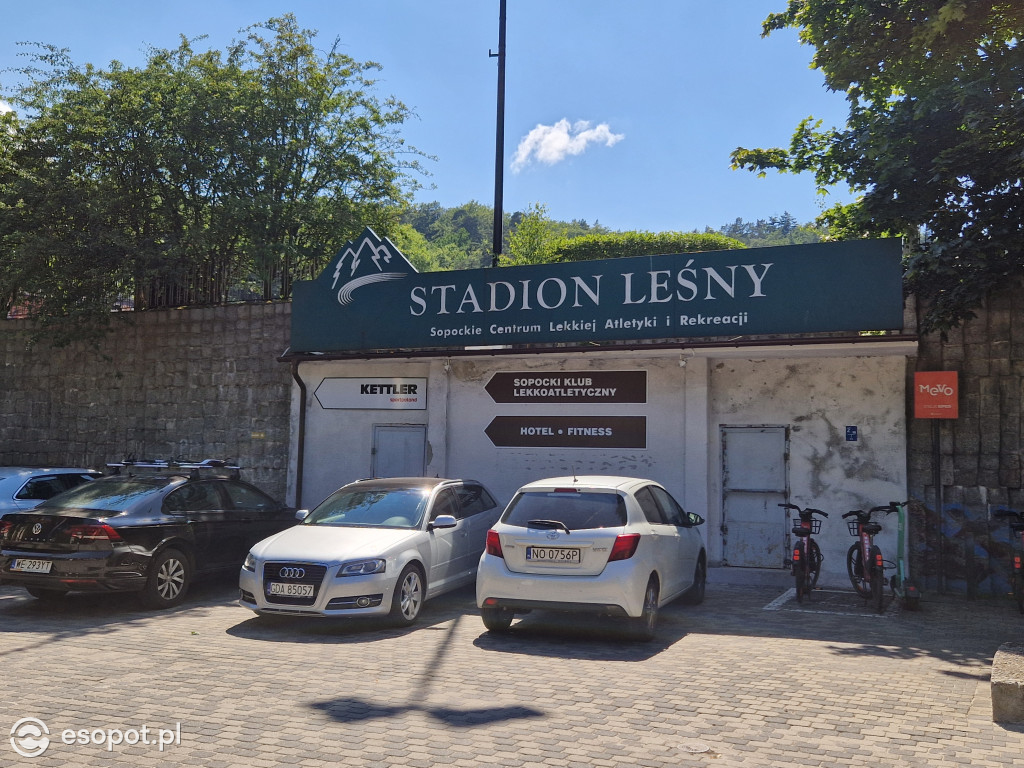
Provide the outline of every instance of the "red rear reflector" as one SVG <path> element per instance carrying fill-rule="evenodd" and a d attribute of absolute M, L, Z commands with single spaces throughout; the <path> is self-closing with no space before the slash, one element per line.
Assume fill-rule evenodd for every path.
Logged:
<path fill-rule="evenodd" d="M 634 555 L 638 546 L 640 539 L 640 534 L 625 534 L 617 536 L 615 541 L 609 558 L 609 562 L 629 559 Z"/>
<path fill-rule="evenodd" d="M 883 557 L 881 553 L 877 553 L 875 557 L 875 563 L 877 567 L 882 568 L 884 567 Z"/>
<path fill-rule="evenodd" d="M 104 524 L 95 525 L 89 524 L 84 525 L 76 525 L 69 528 L 68 533 L 72 543 L 96 541 L 107 541 L 116 542 L 122 540 L 118 532 L 108 525 Z"/>
<path fill-rule="evenodd" d="M 1014 558 L 1014 567 L 1017 571 L 1022 569 L 1022 559 L 1020 555 L 1016 555 Z"/>
<path fill-rule="evenodd" d="M 503 558 L 503 553 L 498 532 L 492 529 L 487 531 L 485 552 L 488 554 Z"/>
<path fill-rule="evenodd" d="M 799 562 L 801 558 L 800 555 L 800 551 L 799 549 L 795 549 L 793 553 L 793 558 L 794 562 Z"/>

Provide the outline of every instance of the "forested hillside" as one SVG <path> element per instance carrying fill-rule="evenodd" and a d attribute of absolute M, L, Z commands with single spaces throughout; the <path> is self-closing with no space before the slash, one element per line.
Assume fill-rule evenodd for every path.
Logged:
<path fill-rule="evenodd" d="M 472 201 L 458 207 L 446 208 L 436 202 L 413 204 L 401 218 L 400 224 L 389 236 L 420 271 L 479 268 L 491 265 L 493 244 L 493 207 Z M 545 206 L 533 205 L 530 209 L 505 215 L 502 264 L 540 263 L 555 260 L 565 251 L 565 240 L 598 235 L 646 235 L 650 233 L 627 233 L 613 232 L 595 220 L 592 224 L 583 219 L 560 221 L 548 219 Z M 747 222 L 740 218 L 717 229 L 706 227 L 703 232 L 673 233 L 676 238 L 699 246 L 688 250 L 702 250 L 737 247 L 723 239 L 701 238 L 710 235 L 728 237 L 750 247 L 760 247 L 819 242 L 827 232 L 811 223 L 801 224 L 786 211 L 783 215 Z"/>

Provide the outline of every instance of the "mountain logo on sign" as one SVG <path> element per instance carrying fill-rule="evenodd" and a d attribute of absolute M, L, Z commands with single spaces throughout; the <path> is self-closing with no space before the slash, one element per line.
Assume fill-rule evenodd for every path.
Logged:
<path fill-rule="evenodd" d="M 334 266 L 332 289 L 337 291 L 337 301 L 344 306 L 353 303 L 355 290 L 371 284 L 401 279 L 417 271 L 388 238 L 382 239 L 367 226 L 360 238 L 349 242 L 342 250 Z"/>

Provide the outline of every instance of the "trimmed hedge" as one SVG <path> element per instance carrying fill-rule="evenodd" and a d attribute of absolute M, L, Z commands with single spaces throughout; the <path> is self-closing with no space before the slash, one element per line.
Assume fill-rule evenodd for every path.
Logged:
<path fill-rule="evenodd" d="M 554 262 L 572 262 L 601 259 L 739 249 L 747 247 L 741 242 L 717 233 L 649 232 L 630 231 L 604 234 L 587 235 L 557 241 L 554 246 Z"/>

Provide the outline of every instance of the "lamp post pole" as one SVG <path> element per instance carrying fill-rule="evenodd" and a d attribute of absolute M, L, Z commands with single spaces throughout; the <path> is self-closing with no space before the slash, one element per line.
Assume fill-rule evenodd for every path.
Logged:
<path fill-rule="evenodd" d="M 500 0 L 499 19 L 499 41 L 497 54 L 489 51 L 489 56 L 498 58 L 497 112 L 496 131 L 495 181 L 493 232 L 493 246 L 492 267 L 498 266 L 503 247 L 503 167 L 504 145 L 505 75 L 506 13 L 506 0 Z"/>

